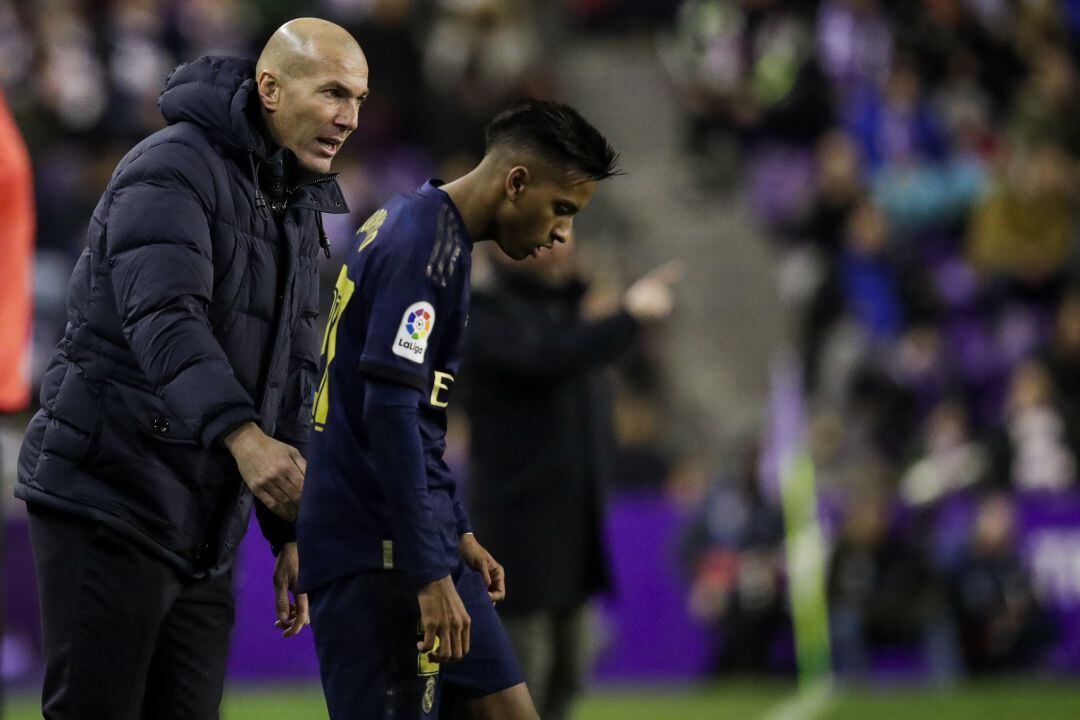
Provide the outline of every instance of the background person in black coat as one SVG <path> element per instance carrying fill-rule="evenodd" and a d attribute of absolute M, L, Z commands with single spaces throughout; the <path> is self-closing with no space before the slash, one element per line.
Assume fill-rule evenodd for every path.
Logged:
<path fill-rule="evenodd" d="M 503 563 L 513 592 L 499 608 L 541 716 L 547 720 L 565 719 L 583 678 L 587 649 L 586 600 L 609 585 L 602 541 L 602 486 L 610 470 L 614 452 L 609 392 L 602 371 L 633 346 L 643 326 L 668 318 L 673 308 L 672 284 L 678 272 L 674 265 L 666 265 L 641 278 L 627 290 L 618 309 L 598 319 L 585 319 L 581 304 L 588 288 L 572 241 L 522 263 L 511 264 L 493 253 L 490 287 L 475 287 L 463 354 L 464 405 L 470 424 L 470 513 L 478 537 Z"/>
<path fill-rule="evenodd" d="M 68 325 L 42 381 L 41 409 L 30 422 L 20 454 L 16 495 L 27 502 L 38 581 L 46 665 L 42 709 L 45 719 L 217 719 L 234 611 L 230 569 L 254 503 L 277 558 L 274 576 L 279 627 L 294 636 L 308 622 L 305 596 L 288 597 L 299 572 L 293 525 L 301 493 L 318 350 L 315 326 L 322 211 L 345 212 L 342 194 L 329 170 L 337 149 L 356 127 L 359 106 L 367 95 L 368 64 L 355 40 L 340 27 L 318 19 L 299 19 L 274 33 L 257 63 L 239 58 L 205 57 L 181 66 L 170 75 L 158 103 L 168 126 L 139 143 L 118 165 L 91 220 L 87 247 L 74 270 L 68 291 Z"/>

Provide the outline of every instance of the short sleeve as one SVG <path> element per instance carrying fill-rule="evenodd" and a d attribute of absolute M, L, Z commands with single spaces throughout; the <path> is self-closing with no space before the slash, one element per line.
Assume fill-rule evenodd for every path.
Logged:
<path fill-rule="evenodd" d="M 367 279 L 371 300 L 369 319 L 360 359 L 360 370 L 370 375 L 425 391 L 432 369 L 436 334 L 444 322 L 445 296 L 426 274 L 425 258 L 414 253 L 388 254 L 379 265 L 377 273 Z"/>

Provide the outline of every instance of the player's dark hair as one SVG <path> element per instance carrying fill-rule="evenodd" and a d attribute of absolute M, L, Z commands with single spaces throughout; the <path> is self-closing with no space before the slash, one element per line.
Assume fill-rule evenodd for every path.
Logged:
<path fill-rule="evenodd" d="M 601 180 L 620 173 L 616 166 L 619 157 L 606 138 L 571 107 L 557 102 L 531 99 L 522 100 L 497 114 L 485 129 L 485 150 L 504 144 L 528 148 L 550 161 L 589 180 Z"/>

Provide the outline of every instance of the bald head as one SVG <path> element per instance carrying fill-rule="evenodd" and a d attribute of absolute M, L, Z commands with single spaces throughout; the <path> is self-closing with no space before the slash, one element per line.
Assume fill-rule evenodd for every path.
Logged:
<path fill-rule="evenodd" d="M 286 23 L 276 30 L 266 44 L 256 64 L 256 77 L 265 72 L 288 77 L 303 77 L 332 62 L 342 62 L 357 68 L 363 67 L 365 76 L 367 65 L 366 59 L 357 41 L 343 28 L 328 21 L 316 18 L 298 18 Z"/>
<path fill-rule="evenodd" d="M 338 25 L 317 18 L 301 18 L 286 23 L 271 36 L 256 63 L 256 78 L 263 115 L 270 133 L 278 144 L 293 151 L 304 168 L 311 171 L 328 172 L 334 155 L 357 125 L 359 109 L 368 95 L 368 65 L 360 46 L 350 34 Z"/>

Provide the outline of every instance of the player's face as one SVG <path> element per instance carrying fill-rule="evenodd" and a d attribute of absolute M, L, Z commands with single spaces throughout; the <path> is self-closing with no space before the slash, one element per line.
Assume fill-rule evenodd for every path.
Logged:
<path fill-rule="evenodd" d="M 573 220 L 576 214 L 586 207 L 594 194 L 597 184 L 594 180 L 583 180 L 561 174 L 547 177 L 538 175 L 526 180 L 517 190 L 511 201 L 503 203 L 497 222 L 496 240 L 501 250 L 516 261 L 536 256 L 558 243 L 568 242 L 573 236 Z"/>
<path fill-rule="evenodd" d="M 279 81 L 279 93 L 276 106 L 267 118 L 277 142 L 293 151 L 301 167 L 312 172 L 326 173 L 330 171 L 332 161 L 344 142 L 357 126 L 359 109 L 368 95 L 368 68 L 362 56 L 341 55 L 337 57 L 326 57 L 302 76 L 284 77 Z"/>

